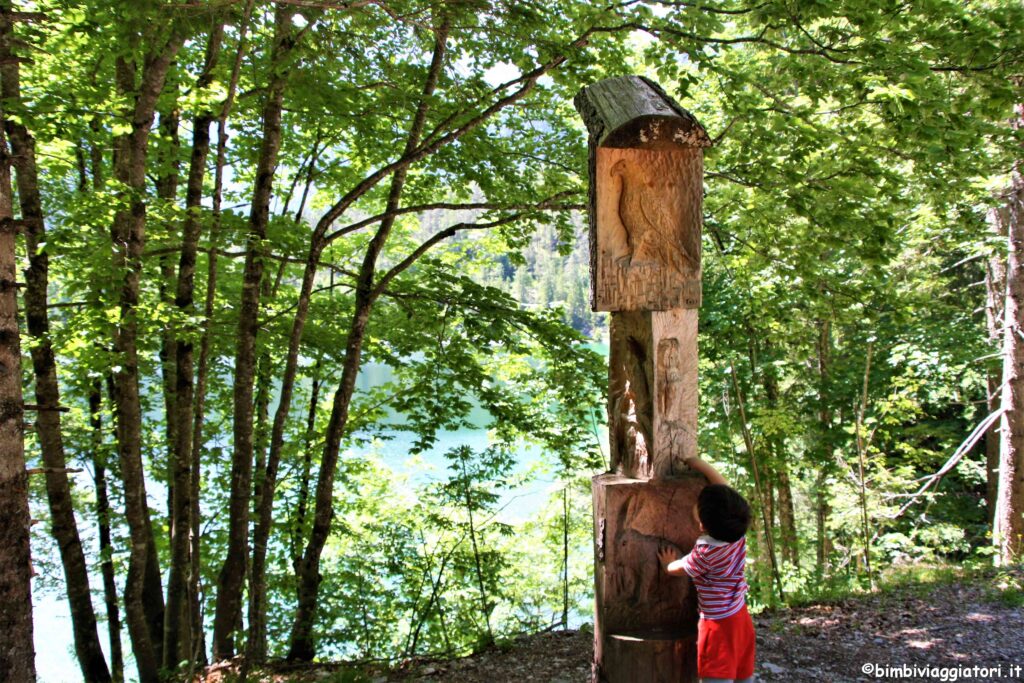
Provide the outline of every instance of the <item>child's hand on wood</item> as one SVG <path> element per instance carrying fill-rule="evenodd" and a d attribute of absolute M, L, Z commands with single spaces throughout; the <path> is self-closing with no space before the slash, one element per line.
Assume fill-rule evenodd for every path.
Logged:
<path fill-rule="evenodd" d="M 678 559 L 676 551 L 666 544 L 662 543 L 659 548 L 657 555 L 662 568 L 666 571 L 668 571 L 668 565 Z"/>

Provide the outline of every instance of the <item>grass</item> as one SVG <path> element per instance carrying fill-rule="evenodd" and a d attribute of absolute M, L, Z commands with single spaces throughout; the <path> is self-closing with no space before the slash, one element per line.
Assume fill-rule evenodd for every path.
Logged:
<path fill-rule="evenodd" d="M 1024 585 L 1019 571 L 1010 571 L 1008 579 L 999 580 L 1000 572 L 986 560 L 971 560 L 958 564 L 949 563 L 902 565 L 898 567 L 888 567 L 876 572 L 874 586 L 869 585 L 867 577 L 862 574 L 838 574 L 819 581 L 809 575 L 802 576 L 796 583 L 798 588 L 788 590 L 784 603 L 780 604 L 776 598 L 767 604 L 756 599 L 751 600 L 751 612 L 809 605 L 835 603 L 847 599 L 900 592 L 921 595 L 926 594 L 937 586 L 963 581 L 976 581 L 994 585 L 1002 583 L 1005 587 L 992 590 L 994 598 L 1014 607 L 1024 604 Z"/>
<path fill-rule="evenodd" d="M 993 602 L 998 602 L 1008 607 L 1016 608 L 1024 607 L 1024 565 L 1010 568 L 1001 568 L 995 575 L 986 593 L 986 598 Z"/>

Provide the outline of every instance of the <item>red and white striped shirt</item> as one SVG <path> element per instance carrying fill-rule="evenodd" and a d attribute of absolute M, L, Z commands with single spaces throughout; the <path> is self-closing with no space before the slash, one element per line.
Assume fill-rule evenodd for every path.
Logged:
<path fill-rule="evenodd" d="M 692 579 L 697 589 L 700 614 L 702 618 L 715 620 L 727 618 L 739 611 L 745 605 L 745 594 L 748 589 L 744 576 L 746 550 L 744 537 L 732 543 L 723 542 L 703 534 L 697 540 L 692 551 L 681 560 L 683 569 Z"/>

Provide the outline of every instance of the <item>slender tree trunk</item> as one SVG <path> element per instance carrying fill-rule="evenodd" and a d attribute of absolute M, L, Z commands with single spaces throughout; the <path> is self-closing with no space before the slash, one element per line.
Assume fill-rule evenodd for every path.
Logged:
<path fill-rule="evenodd" d="M 227 119 L 233 104 L 243 58 L 246 51 L 246 37 L 255 0 L 249 0 L 246 4 L 239 32 L 239 40 L 231 75 L 227 95 L 218 118 L 218 140 L 216 156 L 214 189 L 212 201 L 212 223 L 210 231 L 210 250 L 208 259 L 207 282 L 200 350 L 194 390 L 190 485 L 191 493 L 191 524 L 192 530 L 190 596 L 192 604 L 192 621 L 193 661 L 199 663 L 206 661 L 206 643 L 203 623 L 199 580 L 201 564 L 199 490 L 206 392 L 211 342 L 211 329 L 216 297 L 217 267 L 216 247 L 221 231 L 222 201 L 228 136 Z"/>
<path fill-rule="evenodd" d="M 35 382 L 36 403 L 47 408 L 36 416 L 36 426 L 44 464 L 47 469 L 46 484 L 53 534 L 59 549 L 64 572 L 76 653 L 85 681 L 107 682 L 112 679 L 100 644 L 95 614 L 91 599 L 87 567 L 74 513 L 71 487 L 66 472 L 66 459 L 62 435 L 60 414 L 55 408 L 60 405 L 60 394 L 47 314 L 48 270 L 48 253 L 39 247 L 45 244 L 46 238 L 35 156 L 35 142 L 24 125 L 8 119 L 5 123 L 17 175 L 17 187 L 29 259 L 24 300 L 24 310 L 28 333 L 34 340 L 31 351 Z M 19 64 L 9 62 L 0 66 L 3 98 L 9 102 L 20 102 Z"/>
<path fill-rule="evenodd" d="M 436 580 L 433 576 L 433 566 L 431 553 L 425 552 L 428 561 L 426 578 L 431 586 L 431 592 L 426 605 L 417 615 L 414 605 L 415 626 L 412 630 L 405 651 L 406 656 L 415 657 L 421 632 L 441 593 L 442 582 L 448 562 L 453 555 L 454 551 L 442 554 L 441 560 Z M 426 539 L 421 535 L 421 544 L 426 551 Z M 438 611 L 439 619 L 443 622 L 443 612 L 439 607 Z"/>
<path fill-rule="evenodd" d="M 313 369 L 312 384 L 307 414 L 302 467 L 300 478 L 294 525 L 291 544 L 291 556 L 292 566 L 297 578 L 301 559 L 301 544 L 307 530 L 307 510 L 309 494 L 310 477 L 312 466 L 313 441 L 321 383 L 320 376 L 322 361 L 319 357 Z"/>
<path fill-rule="evenodd" d="M 735 394 L 740 426 L 746 449 L 749 454 L 758 505 L 761 511 L 765 544 L 769 564 L 778 592 L 778 596 L 781 601 L 785 597 L 777 560 L 769 515 L 770 511 L 760 475 L 753 439 L 748 426 L 744 397 L 740 387 L 735 367 L 731 363 L 730 368 L 733 389 Z"/>
<path fill-rule="evenodd" d="M 257 514 L 262 505 L 261 500 L 267 467 L 267 451 L 270 439 L 270 424 L 269 409 L 273 391 L 273 362 L 268 345 L 263 344 L 256 361 L 256 383 L 254 409 L 255 416 L 254 433 L 254 465 L 253 490 L 251 495 L 253 515 Z M 274 278 L 265 269 L 263 279 L 261 297 L 262 301 L 271 301 L 275 300 L 288 264 L 287 260 L 281 260 Z M 250 579 L 250 594 L 252 589 Z"/>
<path fill-rule="evenodd" d="M 31 589 L 32 570 L 29 531 L 28 483 L 24 455 L 23 428 L 24 415 L 21 388 L 21 354 L 17 316 L 15 240 L 10 169 L 5 136 L 0 128 L 0 549 L 0 630 L 4 642 L 0 649 L 0 681 L 35 681 Z M 8 18 L 0 16 L 0 49 L 10 55 L 8 45 L 10 26 Z M 0 116 L 6 121 L 6 112 L 0 112 Z"/>
<path fill-rule="evenodd" d="M 273 505 L 281 452 L 284 441 L 284 429 L 290 409 L 297 369 L 299 338 L 295 344 L 290 346 L 273 425 L 268 436 L 269 452 L 255 492 L 256 523 L 254 533 L 252 567 L 249 598 L 249 640 L 246 651 L 247 662 L 262 663 L 266 657 L 266 605 L 265 568 L 267 547 L 271 530 Z M 298 209 L 295 214 L 294 222 L 298 227 L 313 182 L 320 141 L 316 140 L 306 172 L 306 181 Z M 278 275 L 279 284 L 286 262 L 282 262 Z M 268 376 L 262 384 L 269 388 L 269 366 L 267 372 Z M 307 308 L 303 306 L 302 317 L 304 322 Z M 258 453 L 265 453 L 265 448 L 262 444 Z M 269 407 L 268 402 L 263 402 L 264 409 Z M 308 488 L 308 473 L 305 481 Z"/>
<path fill-rule="evenodd" d="M 994 528 L 998 497 L 999 466 L 1000 458 L 1000 432 L 998 421 L 985 433 L 985 467 L 986 471 L 985 492 L 987 519 L 990 526 Z M 1001 401 L 1000 380 L 1001 373 L 991 369 L 987 374 L 987 404 L 989 415 L 999 409 Z"/>
<path fill-rule="evenodd" d="M 207 283 L 199 357 L 192 403 L 192 435 L 190 459 L 191 523 L 191 554 L 189 590 L 192 616 L 193 663 L 206 663 L 206 643 L 203 622 L 199 579 L 201 567 L 200 524 L 200 510 L 199 505 L 205 401 L 211 342 L 211 329 L 216 297 L 217 267 L 216 247 L 220 237 L 224 178 L 228 137 L 227 120 L 233 105 L 243 59 L 247 48 L 247 35 L 255 0 L 247 0 L 238 30 L 239 38 L 226 96 L 217 119 L 218 125 L 210 238 L 211 247 L 208 258 Z"/>
<path fill-rule="evenodd" d="M 101 413 L 103 382 L 97 379 L 92 385 L 89 395 L 90 417 L 93 439 L 92 443 L 94 472 L 96 489 L 96 508 L 101 572 L 104 589 L 104 596 L 110 652 L 111 678 L 116 683 L 124 683 L 124 659 L 121 638 L 121 621 L 118 600 L 111 534 L 111 513 L 108 495 L 106 472 L 109 462 L 104 446 L 104 436 Z M 103 148 L 94 139 L 90 145 L 89 154 L 89 171 L 93 191 L 101 191 L 104 186 L 103 166 L 104 162 Z M 111 401 L 113 394 L 113 376 L 107 373 L 106 384 Z M 101 134 L 98 119 L 93 119 L 89 124 L 97 138 Z M 80 189 L 84 194 L 87 188 L 84 181 Z"/>
<path fill-rule="evenodd" d="M 466 505 L 470 539 L 473 554 L 482 613 L 485 621 L 487 636 L 486 645 L 494 643 L 494 637 L 490 622 L 490 617 L 492 609 L 485 584 L 481 558 L 473 516 L 473 502 L 470 485 L 465 466 L 465 458 L 460 461 L 462 468 L 462 477 L 464 485 L 464 496 Z"/>
<path fill-rule="evenodd" d="M 987 220 L 991 234 L 1001 242 L 1000 249 L 989 257 L 986 264 L 986 328 L 993 347 L 1002 349 L 1002 330 L 1004 318 L 1007 288 L 1006 275 L 1006 256 L 1003 249 L 1007 239 L 1007 227 L 1009 220 L 1009 208 L 1006 204 L 990 209 Z M 998 489 L 1001 423 L 996 423 L 989 428 L 985 435 L 986 475 L 986 498 L 988 521 L 994 528 Z M 989 367 L 987 375 L 987 406 L 990 414 L 999 409 L 1001 401 L 1002 368 Z"/>
<path fill-rule="evenodd" d="M 248 531 L 253 459 L 253 392 L 256 367 L 256 341 L 263 269 L 262 244 L 266 235 L 273 184 L 282 137 L 281 123 L 284 94 L 288 73 L 283 67 L 291 53 L 295 38 L 291 19 L 295 12 L 294 6 L 281 4 L 276 7 L 274 38 L 270 59 L 270 79 L 262 115 L 263 133 L 253 195 L 243 277 L 233 389 L 233 449 L 230 485 L 227 555 L 219 575 L 214 630 L 214 659 L 230 658 L 234 653 L 234 634 L 241 625 L 242 593 L 248 559 Z"/>
<path fill-rule="evenodd" d="M 1004 410 L 1001 420 L 1001 439 L 997 510 L 994 536 L 998 545 L 998 559 L 1001 564 L 1009 564 L 1019 561 L 1024 555 L 1024 171 L 1018 161 L 1011 176 L 1011 186 L 1007 196 L 1008 212 L 1007 232 L 1008 242 L 1006 273 L 1007 288 L 1004 309 L 1003 334 L 1003 368 L 1001 406 Z M 1018 131 L 1024 129 L 1024 105 L 1017 105 L 1013 126 Z"/>
<path fill-rule="evenodd" d="M 363 277 L 356 295 L 356 311 L 350 325 L 340 386 L 335 392 L 315 494 L 314 515 L 310 536 L 299 566 L 298 579 L 298 604 L 291 636 L 291 644 L 288 660 L 311 661 L 315 653 L 313 631 L 319 587 L 322 577 L 319 571 L 320 556 L 329 534 L 333 511 L 332 505 L 334 472 L 340 452 L 340 442 L 343 435 L 358 372 L 361 351 L 372 305 L 370 294 L 370 278 Z"/>
<path fill-rule="evenodd" d="M 265 574 L 265 556 L 270 524 L 262 525 L 262 513 L 265 508 L 272 508 L 275 485 L 271 478 L 276 479 L 276 461 L 272 472 L 268 471 L 268 448 L 271 437 L 269 410 L 272 388 L 272 362 L 268 349 L 263 349 L 257 362 L 258 386 L 255 405 L 256 418 L 254 451 L 255 455 L 254 485 L 252 495 L 254 515 L 257 519 L 254 532 L 253 553 L 249 585 L 247 645 L 245 651 L 246 665 L 264 662 L 266 653 Z M 273 300 L 288 262 L 282 260 L 273 287 L 269 277 L 264 276 L 263 300 Z"/>
<path fill-rule="evenodd" d="M 349 328 L 341 380 L 334 397 L 316 489 L 314 517 L 309 540 L 299 567 L 298 604 L 291 634 L 288 659 L 310 661 L 316 652 L 313 631 L 319 587 L 322 578 L 319 571 L 321 554 L 329 534 L 333 511 L 332 503 L 334 478 L 360 363 L 361 352 L 372 307 L 379 293 L 374 286 L 376 265 L 394 223 L 394 212 L 399 205 L 409 166 L 401 166 L 393 175 L 385 212 L 389 217 L 383 220 L 367 248 L 356 282 L 354 312 Z M 449 25 L 446 17 L 435 33 L 435 45 L 420 101 L 410 129 L 402 156 L 407 158 L 416 149 L 422 134 L 431 97 L 436 87 L 444 62 Z"/>
<path fill-rule="evenodd" d="M 114 334 L 114 349 L 119 361 L 114 376 L 118 450 L 124 482 L 125 510 L 130 533 L 129 566 L 125 590 L 126 617 L 141 681 L 147 683 L 158 681 L 162 638 L 162 590 L 153 591 L 153 575 L 159 587 L 159 571 L 146 497 L 141 438 L 142 415 L 140 398 L 137 347 L 141 262 L 145 236 L 145 200 L 147 143 L 156 105 L 172 61 L 184 39 L 177 35 L 160 49 L 147 57 L 141 72 L 141 84 L 136 86 L 136 66 L 120 56 L 116 65 L 118 91 L 135 104 L 128 113 L 132 132 L 114 138 L 114 177 L 130 189 L 120 200 L 128 205 L 116 211 L 111 231 L 114 248 L 113 265 L 121 280 L 120 315 Z"/>
<path fill-rule="evenodd" d="M 772 468 L 774 488 L 777 494 L 777 504 L 773 513 L 777 511 L 780 529 L 781 551 L 783 560 L 795 566 L 799 566 L 794 506 L 788 468 L 788 461 L 783 438 L 773 434 L 769 440 L 769 446 L 774 456 Z M 770 410 L 777 409 L 779 404 L 779 391 L 777 379 L 771 371 L 763 368 L 762 373 L 766 404 Z"/>
<path fill-rule="evenodd" d="M 856 416 L 855 437 L 858 459 L 859 497 L 860 497 L 862 524 L 863 556 L 864 564 L 868 575 L 870 587 L 874 588 L 874 576 L 871 565 L 869 520 L 867 496 L 867 481 L 866 456 L 867 444 L 863 436 L 863 427 L 867 406 L 873 344 L 869 341 L 867 346 L 863 386 L 861 400 Z"/>
<path fill-rule="evenodd" d="M 189 599 L 192 569 L 191 550 L 193 499 L 192 466 L 193 406 L 193 357 L 192 330 L 178 328 L 173 335 L 175 370 L 174 405 L 171 410 L 175 415 L 175 435 L 170 466 L 170 477 L 174 484 L 169 511 L 169 522 L 171 537 L 171 557 L 167 591 L 167 607 L 164 637 L 164 667 L 173 670 L 179 661 L 193 661 L 192 628 L 194 601 Z M 209 111 L 196 116 L 193 122 L 193 143 L 186 183 L 185 212 L 174 300 L 183 320 L 189 319 L 194 313 L 194 277 L 201 226 L 200 219 L 206 163 L 210 147 L 210 127 L 216 116 Z M 223 36 L 223 21 L 215 20 L 210 32 L 203 70 L 196 83 L 196 89 L 206 88 L 212 80 Z"/>
<path fill-rule="evenodd" d="M 113 546 L 111 541 L 110 508 L 107 488 L 106 473 L 107 459 L 103 449 L 103 435 L 101 409 L 102 387 L 97 379 L 93 384 L 89 394 L 90 425 L 92 429 L 92 455 L 96 492 L 96 511 L 98 530 L 100 565 L 104 594 L 110 650 L 111 678 L 115 683 L 121 683 L 124 679 L 124 663 L 121 639 L 121 627 L 113 559 Z"/>
<path fill-rule="evenodd" d="M 784 560 L 795 567 L 799 567 L 799 551 L 795 518 L 795 512 L 787 460 L 784 445 L 776 442 L 776 470 L 778 497 L 779 517 L 782 545 L 782 553 Z"/>
<path fill-rule="evenodd" d="M 216 240 L 219 229 L 219 216 L 223 162 L 223 150 L 219 149 L 216 169 L 217 181 L 214 196 L 214 224 L 211 230 L 211 247 L 208 258 L 207 289 L 204 300 L 204 320 L 200 346 L 200 352 L 196 370 L 192 411 L 192 432 L 189 456 L 189 519 L 190 533 L 188 598 L 191 606 L 190 637 L 193 644 L 191 661 L 195 664 L 206 663 L 206 645 L 200 596 L 201 549 L 200 510 L 201 468 L 206 389 L 207 385 L 211 340 L 211 331 L 216 295 L 217 271 Z M 218 147 L 222 149 L 226 141 L 226 132 L 221 131 L 222 136 Z"/>
<path fill-rule="evenodd" d="M 203 439 L 203 425 L 205 414 L 205 400 L 210 350 L 210 332 L 215 298 L 217 275 L 217 257 L 211 247 L 208 264 L 207 285 L 204 308 L 204 323 L 194 387 L 192 418 L 192 436 L 189 455 L 189 523 L 190 533 L 189 556 L 189 572 L 187 593 L 190 606 L 190 637 L 192 648 L 190 661 L 195 665 L 203 665 L 207 662 L 205 633 L 200 595 L 201 555 L 200 503 L 201 481 L 201 462 Z"/>
<path fill-rule="evenodd" d="M 569 626 L 569 611 L 570 607 L 569 596 L 569 537 L 570 517 L 568 497 L 568 491 L 569 485 L 566 481 L 562 493 L 563 513 L 562 518 L 563 530 L 563 564 L 562 562 L 563 579 L 562 583 L 563 589 L 563 607 L 561 623 L 563 630 L 568 630 Z"/>
<path fill-rule="evenodd" d="M 832 415 L 828 406 L 827 385 L 829 379 L 831 348 L 831 321 L 821 319 L 818 323 L 817 355 L 818 383 L 818 424 L 821 453 L 818 472 L 815 483 L 816 498 L 815 505 L 817 539 L 816 546 L 816 567 L 819 575 L 826 575 L 828 571 L 828 562 L 831 546 L 828 536 L 828 518 L 830 514 L 830 507 L 827 487 L 828 475 L 832 461 L 831 431 L 832 427 Z"/>
<path fill-rule="evenodd" d="M 165 419 L 166 473 L 167 494 L 168 542 L 173 543 L 173 526 L 171 522 L 176 483 L 174 475 L 175 461 L 175 448 L 178 437 L 178 424 L 176 408 L 176 349 L 172 324 L 169 320 L 164 324 L 161 332 L 159 356 L 160 360 Z M 170 112 L 160 112 L 158 128 L 161 134 L 157 166 L 165 171 L 156 181 L 156 194 L 164 206 L 173 206 L 177 195 L 180 166 L 178 159 L 180 148 L 179 133 L 180 117 L 175 96 Z M 159 297 L 161 302 L 169 311 L 173 304 L 176 276 L 170 252 L 161 255 L 159 261 L 160 266 Z M 164 649 L 164 668 L 173 669 L 177 660 L 167 662 L 176 655 Z M 164 630 L 169 620 L 175 621 L 177 617 L 169 617 L 166 610 L 164 616 Z M 173 234 L 173 228 L 167 225 L 167 234 Z M 173 89 L 176 94 L 178 89 L 176 83 Z"/>

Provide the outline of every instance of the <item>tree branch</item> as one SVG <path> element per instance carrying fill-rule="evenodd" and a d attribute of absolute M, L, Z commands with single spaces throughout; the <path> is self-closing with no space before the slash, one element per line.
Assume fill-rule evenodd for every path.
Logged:
<path fill-rule="evenodd" d="M 433 203 L 402 207 L 390 212 L 384 212 L 348 225 L 335 231 L 324 238 L 325 243 L 330 243 L 339 237 L 388 218 L 410 213 L 418 213 L 439 210 L 520 210 L 536 207 L 532 204 L 516 204 L 504 205 L 491 202 L 464 203 L 437 202 Z M 566 210 L 582 210 L 586 208 L 586 204 L 564 204 L 550 206 L 546 208 Z M 558 197 L 575 195 L 581 193 L 572 191 L 559 194 Z"/>
<path fill-rule="evenodd" d="M 732 10 L 722 9 L 707 5 L 703 5 L 675 0 L 658 0 L 655 4 L 668 7 L 678 7 L 716 14 L 729 15 L 741 15 L 751 13 L 768 5 L 770 3 L 764 2 L 749 7 Z"/>
<path fill-rule="evenodd" d="M 382 167 L 365 178 L 337 201 L 321 218 L 314 232 L 314 239 L 321 235 L 357 200 L 388 175 L 396 172 L 454 142 L 486 121 L 496 113 L 522 99 L 531 91 L 540 77 L 564 63 L 568 58 L 567 52 L 586 45 L 588 37 L 596 32 L 610 30 L 595 26 L 588 29 L 566 46 L 563 52 L 518 78 L 496 87 L 492 92 L 497 93 L 515 85 L 522 84 L 515 91 L 501 98 L 462 125 L 446 134 L 437 137 L 441 127 L 436 127 L 419 146 L 411 150 L 395 161 Z M 454 119 L 450 116 L 445 125 Z"/>
<path fill-rule="evenodd" d="M 894 515 L 890 515 L 889 519 L 894 520 L 902 516 L 916 501 L 922 495 L 932 486 L 940 481 L 943 476 L 953 469 L 966 453 L 970 451 L 995 421 L 1000 418 L 1005 409 L 1000 407 L 979 423 L 942 467 L 934 474 L 927 478 L 925 482 Z M 880 534 L 880 530 L 875 532 L 873 540 Z"/>
<path fill-rule="evenodd" d="M 493 228 L 513 222 L 527 213 L 526 211 L 521 211 L 487 223 L 461 223 L 455 224 L 437 233 L 425 241 L 404 259 L 394 266 L 383 275 L 374 286 L 372 295 L 375 299 L 385 290 L 387 286 L 395 277 L 408 268 L 433 247 L 442 241 L 451 237 L 460 232 Z M 535 210 L 542 210 L 551 208 L 550 204 L 561 196 L 556 195 L 531 207 Z"/>

